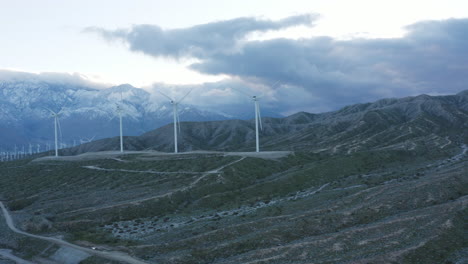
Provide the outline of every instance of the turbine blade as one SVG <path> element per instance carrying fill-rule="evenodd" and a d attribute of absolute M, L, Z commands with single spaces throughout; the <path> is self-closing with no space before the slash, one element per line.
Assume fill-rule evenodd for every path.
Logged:
<path fill-rule="evenodd" d="M 67 107 L 71 105 L 72 102 L 70 100 L 69 102 L 65 104 L 65 105 L 61 107 L 59 111 L 58 110 L 57 115 L 60 115 Z"/>
<path fill-rule="evenodd" d="M 190 89 L 192 90 L 188 90 L 190 91 L 186 93 L 177 103 L 179 103 L 183 100 L 192 92 L 194 88 Z"/>
<path fill-rule="evenodd" d="M 180 120 L 178 110 L 178 104 L 175 105 L 176 117 L 176 121 L 178 128 L 180 134 Z"/>
<path fill-rule="evenodd" d="M 230 89 L 232 89 L 238 92 L 239 93 L 240 93 L 250 98 L 253 96 L 248 94 L 247 93 L 236 88 L 230 87 Z"/>
<path fill-rule="evenodd" d="M 177 119 L 179 134 L 181 132 L 180 123 L 179 113 L 178 115 L 177 113 Z"/>
<path fill-rule="evenodd" d="M 278 84 L 281 84 L 280 80 L 276 81 L 271 87 L 271 88 L 275 88 Z"/>
<path fill-rule="evenodd" d="M 181 127 L 180 123 L 180 119 L 179 114 L 177 115 L 178 123 L 179 132 L 180 134 Z"/>
<path fill-rule="evenodd" d="M 59 130 L 60 140 L 60 144 L 59 144 L 60 146 L 63 139 L 63 137 L 61 127 L 60 121 L 57 115 L 56 119 L 57 117 L 57 122 Z"/>
<path fill-rule="evenodd" d="M 43 108 L 43 109 L 48 110 L 50 112 L 52 112 L 50 113 L 54 116 L 57 115 L 55 112 L 48 108 L 44 107 Z"/>
<path fill-rule="evenodd" d="M 171 101 L 174 101 L 172 98 L 160 91 L 156 90 L 156 92 L 157 92 Z"/>
<path fill-rule="evenodd" d="M 108 125 L 108 123 L 109 123 L 115 119 L 117 117 L 114 115 L 108 120 L 109 121 L 105 124 Z"/>
<path fill-rule="evenodd" d="M 262 130 L 263 130 L 261 117 L 260 108 L 258 103 L 256 103 L 256 105 L 258 117 L 260 128 Z"/>

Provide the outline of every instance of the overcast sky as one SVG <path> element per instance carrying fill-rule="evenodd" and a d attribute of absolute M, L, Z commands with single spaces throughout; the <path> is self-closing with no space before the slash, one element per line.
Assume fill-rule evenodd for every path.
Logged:
<path fill-rule="evenodd" d="M 248 0 L 227 1 L 223 0 L 172 1 L 148 0 L 86 0 L 74 1 L 52 0 L 0 0 L 0 70 L 17 71 L 35 73 L 50 72 L 56 77 L 63 73 L 67 79 L 76 78 L 111 85 L 126 83 L 149 90 L 174 88 L 175 94 L 189 87 L 198 87 L 200 92 L 191 95 L 190 102 L 196 104 L 227 104 L 235 97 L 233 88 L 264 96 L 264 106 L 275 107 L 284 114 L 300 111 L 319 112 L 333 110 L 348 104 L 371 101 L 379 98 L 408 96 L 422 93 L 435 94 L 455 93 L 468 88 L 468 2 L 461 0 L 420 1 L 334 0 Z"/>

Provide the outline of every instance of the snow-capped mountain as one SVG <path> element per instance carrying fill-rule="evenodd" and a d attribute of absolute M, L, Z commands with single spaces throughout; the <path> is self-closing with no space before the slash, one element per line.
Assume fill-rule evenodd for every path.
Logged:
<path fill-rule="evenodd" d="M 38 144 L 53 143 L 53 120 L 49 109 L 56 112 L 60 111 L 60 123 L 62 142 L 69 146 L 95 139 L 118 136 L 118 122 L 116 110 L 118 103 L 123 108 L 124 131 L 125 135 L 138 135 L 166 124 L 172 122 L 172 106 L 168 103 L 156 103 L 151 94 L 144 90 L 126 84 L 105 89 L 101 89 L 68 83 L 59 83 L 47 82 L 31 79 L 0 82 L 0 148 L 11 148 L 15 145 Z M 180 121 L 199 121 L 218 120 L 231 118 L 225 114 L 202 110 L 194 106 L 181 104 L 179 108 Z"/>

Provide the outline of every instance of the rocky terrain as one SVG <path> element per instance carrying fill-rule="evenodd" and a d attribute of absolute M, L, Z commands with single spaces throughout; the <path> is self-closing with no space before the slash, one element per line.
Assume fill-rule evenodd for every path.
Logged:
<path fill-rule="evenodd" d="M 110 251 L 128 258 L 127 263 L 264 263 L 466 263 L 468 259 L 468 246 L 465 235 L 468 212 L 468 181 L 467 92 L 456 95 L 436 97 L 422 96 L 399 99 L 388 99 L 368 104 L 351 106 L 335 112 L 318 115 L 301 113 L 282 119 L 265 119 L 262 146 L 272 152 L 261 153 L 235 152 L 252 150 L 252 123 L 248 121 L 223 121 L 208 123 L 181 123 L 185 127 L 198 128 L 183 136 L 184 153 L 175 154 L 156 151 L 165 149 L 172 150 L 170 142 L 159 136 L 173 128 L 168 126 L 134 138 L 127 138 L 127 146 L 144 151 L 86 153 L 79 156 L 41 157 L 0 163 L 0 196 L 18 228 L 23 232 L 67 241 L 79 246 L 76 253 L 62 244 L 13 232 L 1 218 L 0 225 L 0 262 L 12 263 L 11 256 L 35 263 L 118 263 L 105 257 Z M 105 146 L 109 148 L 115 138 L 87 144 L 67 151 L 73 153 Z M 201 148 L 206 151 L 187 151 Z M 90 253 L 83 258 L 83 251 Z"/>

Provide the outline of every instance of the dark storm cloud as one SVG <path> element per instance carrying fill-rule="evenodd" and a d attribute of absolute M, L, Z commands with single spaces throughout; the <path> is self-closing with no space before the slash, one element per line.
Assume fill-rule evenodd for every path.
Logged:
<path fill-rule="evenodd" d="M 408 26 L 406 35 L 400 38 L 384 39 L 362 39 L 338 40 L 328 37 L 314 37 L 296 40 L 288 39 L 275 39 L 263 41 L 248 41 L 244 39 L 249 32 L 279 29 L 293 25 L 313 23 L 316 16 L 297 16 L 278 21 L 258 20 L 250 18 L 242 18 L 196 26 L 185 29 L 165 31 L 155 26 L 142 25 L 133 27 L 130 31 L 103 32 L 109 37 L 124 39 L 132 50 L 143 52 L 151 56 L 188 57 L 197 58 L 198 62 L 190 66 L 193 70 L 208 74 L 224 74 L 248 83 L 268 86 L 278 80 L 282 83 L 267 96 L 281 112 L 287 113 L 298 110 L 319 111 L 333 110 L 349 104 L 371 101 L 386 97 L 399 97 L 424 93 L 433 94 L 455 93 L 468 88 L 468 19 L 453 19 L 437 21 L 424 21 Z"/>
<path fill-rule="evenodd" d="M 454 93 L 468 88 L 468 19 L 452 19 L 443 21 L 430 21 L 417 23 L 408 27 L 408 34 L 401 38 L 389 39 L 358 39 L 339 41 L 325 37 L 296 40 L 284 39 L 275 39 L 267 41 L 258 41 L 246 43 L 238 53 L 218 53 L 190 67 L 200 72 L 211 74 L 225 74 L 242 78 L 254 77 L 269 81 L 277 79 L 294 86 L 304 88 L 304 94 L 315 98 L 314 102 L 335 108 L 356 102 L 363 102 L 385 97 L 395 97 L 426 93 Z"/>
<path fill-rule="evenodd" d="M 290 17 L 277 21 L 265 20 L 253 18 L 241 18 L 198 25 L 189 28 L 166 30 L 154 25 L 135 25 L 129 30 L 122 30 L 110 31 L 99 28 L 89 28 L 84 31 L 100 33 L 105 38 L 111 40 L 119 39 L 129 44 L 130 50 L 142 52 L 149 55 L 157 57 L 162 56 L 179 58 L 182 57 L 189 57 L 204 58 L 216 53 L 230 52 L 237 48 L 238 41 L 243 39 L 250 33 L 257 31 L 262 31 L 277 30 L 299 25 L 311 25 L 317 17 L 316 15 L 299 15 Z"/>

